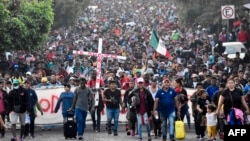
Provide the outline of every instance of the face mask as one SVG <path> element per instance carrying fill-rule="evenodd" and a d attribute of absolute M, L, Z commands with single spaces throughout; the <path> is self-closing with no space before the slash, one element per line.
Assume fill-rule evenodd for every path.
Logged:
<path fill-rule="evenodd" d="M 19 88 L 19 86 L 15 86 L 12 88 L 17 89 Z"/>

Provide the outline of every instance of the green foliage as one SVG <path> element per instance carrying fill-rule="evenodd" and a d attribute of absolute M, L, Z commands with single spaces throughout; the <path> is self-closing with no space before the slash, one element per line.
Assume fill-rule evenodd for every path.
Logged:
<path fill-rule="evenodd" d="M 195 22 L 197 23 L 198 22 L 203 24 L 204 25 L 208 25 L 214 23 L 222 23 L 223 21 L 221 18 L 221 6 L 226 5 L 235 5 L 235 8 L 236 16 L 244 16 L 244 13 L 243 14 L 242 11 L 244 12 L 244 9 L 243 5 L 250 2 L 248 1 L 250 0 L 176 0 L 176 4 L 178 8 L 178 15 L 179 17 L 182 21 L 182 23 L 187 24 L 191 24 Z"/>
<path fill-rule="evenodd" d="M 91 0 L 55 0 L 54 3 L 55 21 L 53 25 L 53 29 L 57 29 L 62 27 L 66 27 L 66 28 L 75 24 L 82 10 L 84 10 L 88 5 L 90 1 Z"/>
<path fill-rule="evenodd" d="M 0 32 L 0 50 L 6 51 L 19 50 L 19 49 L 26 50 L 30 50 L 37 49 L 43 46 L 46 39 L 53 23 L 54 14 L 53 13 L 52 0 L 45 0 L 41 1 L 33 0 L 22 0 L 14 9 L 9 6 L 14 4 L 12 3 L 19 0 L 10 0 L 4 3 L 0 1 L 0 25 L 1 23 Z"/>
<path fill-rule="evenodd" d="M 186 13 L 185 14 L 184 18 L 186 19 L 184 19 L 187 23 L 191 23 L 194 22 L 196 18 L 200 15 L 199 10 L 200 9 L 195 8 L 197 9 L 193 8 L 192 9 L 188 9 Z"/>

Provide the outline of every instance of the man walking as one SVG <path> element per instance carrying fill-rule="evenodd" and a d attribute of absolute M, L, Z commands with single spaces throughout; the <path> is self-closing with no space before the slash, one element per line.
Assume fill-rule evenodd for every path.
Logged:
<path fill-rule="evenodd" d="M 16 127 L 17 121 L 19 118 L 21 126 L 20 135 L 20 140 L 22 140 L 24 136 L 25 126 L 25 115 L 26 111 L 30 112 L 31 110 L 30 108 L 29 110 L 28 91 L 23 88 L 20 84 L 19 80 L 15 79 L 14 81 L 13 79 L 13 87 L 14 89 L 10 91 L 8 101 L 10 113 L 11 127 L 13 138 L 12 140 L 17 140 L 16 133 Z"/>
<path fill-rule="evenodd" d="M 32 89 L 31 88 L 31 82 L 29 81 L 25 81 L 25 88 L 28 92 L 28 97 L 29 103 L 28 108 L 30 109 L 30 113 L 28 113 L 29 115 L 30 120 L 30 124 L 26 124 L 25 126 L 25 130 L 24 137 L 28 137 L 30 132 L 30 135 L 33 139 L 35 137 L 34 134 L 35 120 L 36 116 L 35 111 L 35 107 L 38 101 L 38 98 L 36 92 Z"/>
<path fill-rule="evenodd" d="M 178 107 L 178 101 L 176 97 L 177 95 L 174 89 L 170 87 L 170 82 L 167 78 L 166 80 L 163 80 L 162 89 L 158 90 L 155 97 L 153 113 L 155 115 L 159 114 L 156 112 L 159 111 L 162 122 L 162 134 L 163 138 L 162 141 L 166 141 L 167 139 L 166 135 L 167 133 L 167 128 L 169 124 L 169 130 L 170 141 L 175 141 L 174 131 L 175 132 L 174 126 L 175 116 L 176 118 L 175 108 Z M 178 116 L 180 115 L 179 111 L 181 110 L 179 108 L 178 110 Z M 168 125 L 167 123 L 168 121 L 169 123 Z"/>
<path fill-rule="evenodd" d="M 86 123 L 86 119 L 89 107 L 88 108 L 90 101 L 94 101 L 94 97 L 92 92 L 91 89 L 86 87 L 86 79 L 82 78 L 80 80 L 80 87 L 76 88 L 74 92 L 74 97 L 72 105 L 69 111 L 73 111 L 74 108 L 75 110 L 76 120 L 77 124 L 78 140 L 83 140 L 84 131 Z M 92 108 L 94 107 L 93 105 Z"/>
<path fill-rule="evenodd" d="M 105 90 L 104 93 L 103 97 L 103 101 L 106 102 L 106 108 L 108 123 L 108 134 L 112 134 L 111 127 L 111 122 L 113 118 L 114 120 L 114 126 L 113 128 L 114 136 L 118 136 L 117 129 L 118 131 L 118 123 L 120 110 L 119 103 L 122 108 L 122 104 L 121 91 L 117 89 L 116 81 L 114 80 L 109 80 L 109 89 Z"/>
<path fill-rule="evenodd" d="M 96 74 L 97 76 L 96 72 L 92 72 L 90 80 L 88 80 L 87 85 L 90 89 L 91 88 L 94 94 L 95 100 L 93 101 L 94 107 L 94 111 L 91 112 L 91 117 L 93 124 L 93 130 L 96 130 L 96 132 L 100 132 L 101 113 L 104 107 L 104 104 L 102 100 L 102 96 L 101 89 L 97 89 L 95 88 L 96 84 Z M 102 87 L 104 86 L 104 82 L 101 78 L 100 80 L 100 86 Z"/>
<path fill-rule="evenodd" d="M 137 96 L 138 97 L 140 102 L 136 105 L 137 119 L 138 126 L 138 130 L 139 140 L 141 141 L 142 139 L 142 124 L 144 123 L 146 126 L 148 137 L 148 141 L 151 141 L 150 127 L 149 122 L 149 117 L 151 117 L 151 114 L 153 110 L 153 106 L 154 102 L 152 95 L 148 89 L 144 88 L 144 79 L 142 78 L 138 78 L 137 80 L 138 84 L 138 88 L 133 91 L 133 94 Z"/>
<path fill-rule="evenodd" d="M 133 96 L 131 95 L 133 91 L 135 88 L 135 84 L 134 80 L 130 80 L 129 85 L 129 89 L 125 91 L 123 102 L 123 107 L 122 107 L 123 109 L 127 108 L 128 109 L 127 116 L 126 115 L 128 122 L 128 129 L 129 129 L 127 133 L 127 135 L 130 135 L 135 136 L 135 126 L 137 118 L 136 117 L 136 108 L 135 106 L 137 105 L 133 105 L 133 101 L 132 98 Z M 132 131 L 129 131 L 130 130 Z"/>

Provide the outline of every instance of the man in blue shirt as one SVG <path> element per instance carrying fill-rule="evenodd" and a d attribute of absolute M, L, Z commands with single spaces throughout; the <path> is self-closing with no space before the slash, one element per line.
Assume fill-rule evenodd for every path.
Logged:
<path fill-rule="evenodd" d="M 28 92 L 28 99 L 29 101 L 28 108 L 30 112 L 29 111 L 30 124 L 26 124 L 25 127 L 24 138 L 26 138 L 29 134 L 30 132 L 30 135 L 33 139 L 34 137 L 35 120 L 36 116 L 35 111 L 35 107 L 38 101 L 38 98 L 36 93 L 35 90 L 31 89 L 31 82 L 29 81 L 25 81 L 25 87 Z"/>
<path fill-rule="evenodd" d="M 208 93 L 210 99 L 212 99 L 213 96 L 215 92 L 216 92 L 220 89 L 219 88 L 217 84 L 217 80 L 216 77 L 212 77 L 211 80 L 211 85 L 210 86 L 206 88 L 206 92 Z"/>
<path fill-rule="evenodd" d="M 157 115 L 157 111 L 155 110 L 158 110 L 162 121 L 162 131 L 163 141 L 166 141 L 167 139 L 166 134 L 168 125 L 167 127 L 167 120 L 169 123 L 169 133 L 170 139 L 171 141 L 175 141 L 174 131 L 175 132 L 174 126 L 176 115 L 175 108 L 178 107 L 178 101 L 176 97 L 177 95 L 174 89 L 170 87 L 170 82 L 168 79 L 164 79 L 166 80 L 163 80 L 162 89 L 159 89 L 156 94 L 155 99 L 153 111 L 154 116 L 155 115 Z M 179 117 L 180 113 L 180 109 L 178 109 L 177 114 Z"/>

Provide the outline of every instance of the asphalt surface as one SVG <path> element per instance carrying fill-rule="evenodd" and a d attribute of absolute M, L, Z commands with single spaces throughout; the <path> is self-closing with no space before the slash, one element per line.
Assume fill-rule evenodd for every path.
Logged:
<path fill-rule="evenodd" d="M 101 130 L 101 132 L 97 133 L 92 129 L 92 125 L 90 124 L 87 125 L 85 131 L 84 137 L 84 141 L 138 141 L 138 137 L 136 136 L 133 137 L 126 134 L 125 125 L 124 123 L 119 123 L 119 125 L 118 136 L 113 136 L 113 134 L 109 135 L 106 130 L 105 127 L 105 123 L 102 123 Z M 60 141 L 65 140 L 64 136 L 63 135 L 63 130 L 62 125 L 59 125 L 54 127 L 50 130 L 44 130 L 43 131 L 41 127 L 36 127 L 35 132 L 35 138 L 29 138 L 23 140 L 25 141 Z M 190 130 L 186 125 L 186 136 L 185 141 L 198 141 L 195 134 L 193 125 L 192 124 Z M 12 131 L 8 130 L 4 138 L 0 138 L 0 141 L 10 141 L 12 136 L 11 137 L 11 132 Z M 147 141 L 147 137 L 146 128 L 147 127 L 143 126 L 143 141 Z M 156 138 L 155 139 L 153 135 L 152 137 L 152 141 L 161 141 L 161 137 Z M 218 138 L 217 141 L 221 141 Z M 72 140 L 76 140 L 74 139 L 69 139 Z M 204 139 L 207 140 L 207 138 Z"/>

